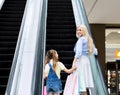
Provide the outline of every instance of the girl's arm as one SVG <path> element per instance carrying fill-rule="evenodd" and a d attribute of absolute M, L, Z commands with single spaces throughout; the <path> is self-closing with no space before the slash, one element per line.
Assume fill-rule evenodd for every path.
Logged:
<path fill-rule="evenodd" d="M 43 79 L 46 79 L 47 75 L 44 71 L 43 74 Z"/>
<path fill-rule="evenodd" d="M 63 71 L 69 74 L 73 72 L 76 68 L 75 66 L 71 66 L 73 67 L 70 69 L 64 68 Z"/>
<path fill-rule="evenodd" d="M 48 73 L 50 68 L 48 65 L 49 64 L 46 64 L 44 69 L 43 72 L 43 79 L 47 78 Z"/>

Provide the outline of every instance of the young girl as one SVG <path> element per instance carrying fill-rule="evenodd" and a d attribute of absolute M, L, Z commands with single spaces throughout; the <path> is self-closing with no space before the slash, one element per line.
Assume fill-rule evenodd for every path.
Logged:
<path fill-rule="evenodd" d="M 60 74 L 62 70 L 66 72 L 67 73 L 72 73 L 76 68 L 74 65 L 71 69 L 67 69 L 64 65 L 64 64 L 59 61 L 58 58 L 59 58 L 58 55 L 57 51 L 52 49 L 48 51 L 46 55 L 46 57 L 45 64 L 46 62 L 45 66 L 44 75 L 44 79 L 47 78 L 46 82 L 46 86 L 48 95 L 60 95 L 60 94 L 62 91 L 62 84 L 60 78 Z"/>

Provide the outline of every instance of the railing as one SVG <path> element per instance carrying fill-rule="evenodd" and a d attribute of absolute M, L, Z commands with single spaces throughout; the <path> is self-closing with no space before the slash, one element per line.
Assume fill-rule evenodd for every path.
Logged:
<path fill-rule="evenodd" d="M 103 78 L 103 77 L 99 63 L 97 57 L 96 57 L 93 55 L 91 55 L 90 58 L 90 60 L 92 64 L 91 65 L 93 76 L 95 86 L 90 92 L 92 93 L 89 95 L 108 95 L 107 86 L 106 88 L 105 82 Z M 83 24 L 87 26 L 89 34 L 92 36 L 91 33 L 90 27 L 88 21 L 85 10 L 83 4 L 82 0 L 71 0 L 72 2 L 73 9 L 76 25 L 76 26 L 80 26 L 78 25 Z"/>
<path fill-rule="evenodd" d="M 0 0 L 0 11 L 2 7 L 5 1 L 6 0 Z"/>
<path fill-rule="evenodd" d="M 47 16 L 47 5 L 48 1 L 47 0 L 43 0 L 43 4 L 42 7 L 43 5 L 42 9 L 43 9 L 41 13 L 41 17 L 40 22 L 41 22 L 39 26 L 40 26 L 40 32 L 38 32 L 38 38 L 37 42 L 36 51 L 35 64 L 36 62 L 35 67 L 34 69 L 35 71 L 33 75 L 35 76 L 33 76 L 35 80 L 35 85 L 33 84 L 35 86 L 34 89 L 35 87 L 34 95 L 42 95 L 42 88 L 44 83 L 43 80 L 43 71 L 45 56 L 46 42 L 46 22 L 47 18 L 46 20 Z"/>
<path fill-rule="evenodd" d="M 47 0 L 28 0 L 26 4 L 26 5 L 22 22 L 19 35 L 17 44 L 13 61 L 10 74 L 8 83 L 5 95 L 39 95 L 41 94 L 36 93 L 38 88 L 36 88 L 36 83 L 39 83 L 39 89 L 39 93 L 41 93 L 42 89 L 42 73 L 44 56 L 45 50 L 46 24 L 47 3 Z M 41 75 L 38 75 L 38 71 L 39 73 Z M 38 79 L 36 79 L 37 77 Z M 37 80 L 39 79 L 39 81 Z"/>

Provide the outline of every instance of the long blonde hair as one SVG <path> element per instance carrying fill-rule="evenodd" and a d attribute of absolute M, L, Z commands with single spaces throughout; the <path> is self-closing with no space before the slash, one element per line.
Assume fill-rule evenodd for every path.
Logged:
<path fill-rule="evenodd" d="M 49 51 L 48 49 L 45 60 L 45 64 L 48 64 L 51 59 L 53 60 L 53 70 L 56 71 L 57 61 L 58 63 L 58 58 L 56 56 L 57 51 L 53 49 L 50 49 Z"/>
<path fill-rule="evenodd" d="M 88 33 L 87 27 L 85 25 L 81 25 L 76 28 L 81 28 L 81 29 L 83 32 L 83 36 L 85 36 L 87 38 L 88 42 L 88 50 L 89 54 L 93 52 L 93 41 L 91 37 Z"/>

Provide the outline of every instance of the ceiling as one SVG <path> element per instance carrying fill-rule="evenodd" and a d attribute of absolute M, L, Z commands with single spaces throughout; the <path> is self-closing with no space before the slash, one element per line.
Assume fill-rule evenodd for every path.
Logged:
<path fill-rule="evenodd" d="M 92 23 L 98 23 L 113 24 L 120 24 L 120 11 L 119 13 L 120 5 L 120 0 L 83 0 L 84 7 L 85 7 L 89 22 Z"/>
<path fill-rule="evenodd" d="M 83 0 L 83 3 L 85 8 L 89 23 L 98 24 L 109 24 L 120 25 L 120 11 L 119 13 L 120 5 L 120 0 Z M 116 28 L 112 29 L 112 28 L 110 29 L 106 29 L 105 31 L 106 43 L 105 41 L 106 49 L 106 62 L 116 61 L 114 60 L 116 60 L 114 56 L 115 49 L 116 50 L 120 50 L 120 33 L 118 33 L 120 30 L 120 28 L 114 29 Z"/>

